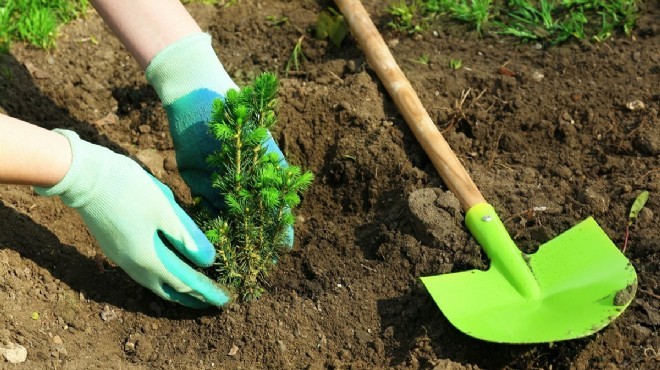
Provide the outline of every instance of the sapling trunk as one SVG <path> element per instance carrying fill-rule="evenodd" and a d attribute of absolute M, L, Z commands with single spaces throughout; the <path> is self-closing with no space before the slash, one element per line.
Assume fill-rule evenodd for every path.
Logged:
<path fill-rule="evenodd" d="M 209 156 L 208 163 L 216 169 L 212 180 L 213 186 L 225 200 L 225 206 L 218 217 L 201 222 L 208 238 L 216 248 L 216 263 L 206 272 L 219 283 L 227 287 L 244 300 L 257 299 L 263 292 L 263 281 L 279 256 L 287 250 L 287 230 L 293 226 L 295 220 L 292 211 L 301 201 L 300 196 L 311 184 L 314 176 L 309 172 L 302 172 L 300 167 L 287 165 L 275 152 L 267 153 L 265 144 L 270 137 L 269 130 L 277 121 L 275 112 L 278 81 L 274 74 L 264 73 L 256 78 L 252 85 L 239 91 L 229 90 L 224 101 L 220 99 L 214 101 L 212 118 L 209 125 L 211 133 L 219 142 L 219 150 Z"/>

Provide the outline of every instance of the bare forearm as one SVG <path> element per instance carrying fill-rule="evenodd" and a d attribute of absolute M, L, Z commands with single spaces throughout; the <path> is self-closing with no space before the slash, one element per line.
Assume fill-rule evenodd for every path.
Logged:
<path fill-rule="evenodd" d="M 91 0 L 92 5 L 142 67 L 146 68 L 155 55 L 164 48 L 172 43 L 192 34 L 201 32 L 200 28 L 179 0 Z"/>
<path fill-rule="evenodd" d="M 24 184 L 48 187 L 55 185 L 64 177 L 70 166 L 72 158 L 71 148 L 67 139 L 63 136 L 56 133 L 22 121 L 5 115 L 0 115 L 0 183 L 13 184 Z"/>

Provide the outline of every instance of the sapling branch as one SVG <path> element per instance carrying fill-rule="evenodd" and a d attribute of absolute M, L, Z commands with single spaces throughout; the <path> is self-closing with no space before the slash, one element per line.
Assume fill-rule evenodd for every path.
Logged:
<path fill-rule="evenodd" d="M 257 298 L 263 293 L 263 281 L 281 253 L 287 250 L 287 229 L 294 224 L 293 209 L 300 204 L 302 194 L 312 182 L 314 176 L 309 172 L 303 172 L 298 166 L 288 166 L 276 153 L 268 152 L 266 142 L 270 137 L 269 130 L 277 121 L 275 111 L 278 80 L 273 74 L 265 73 L 255 79 L 252 85 L 239 91 L 229 90 L 224 101 L 219 99 L 214 102 L 210 131 L 219 143 L 219 149 L 208 158 L 208 162 L 215 170 L 212 181 L 213 186 L 225 200 L 225 207 L 216 218 L 201 222 L 207 236 L 217 249 L 217 261 L 208 274 L 246 300 Z"/>

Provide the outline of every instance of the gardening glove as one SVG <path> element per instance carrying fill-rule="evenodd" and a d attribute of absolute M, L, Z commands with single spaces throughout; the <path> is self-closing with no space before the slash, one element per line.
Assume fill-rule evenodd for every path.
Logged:
<path fill-rule="evenodd" d="M 205 33 L 199 33 L 180 40 L 160 51 L 152 60 L 146 70 L 146 78 L 155 89 L 162 102 L 167 114 L 176 154 L 177 164 L 180 174 L 189 187 L 194 197 L 201 197 L 202 201 L 212 212 L 217 213 L 224 208 L 224 202 L 217 190 L 212 188 L 211 181 L 214 170 L 206 161 L 208 156 L 219 149 L 220 143 L 211 136 L 208 125 L 211 118 L 213 100 L 217 98 L 223 99 L 229 89 L 239 89 L 226 72 L 211 45 L 211 36 Z M 283 165 L 287 164 L 281 151 L 270 134 L 265 146 L 268 153 L 276 152 Z M 290 248 L 293 244 L 293 228 L 288 228 L 286 241 Z"/>
<path fill-rule="evenodd" d="M 209 306 L 222 306 L 229 301 L 228 295 L 202 274 L 186 263 L 182 257 L 201 267 L 208 267 L 214 262 L 215 250 L 189 216 L 176 204 L 171 190 L 145 171 L 134 161 L 103 147 L 81 140 L 76 133 L 64 130 L 55 130 L 69 140 L 73 158 L 70 169 L 59 183 L 49 188 L 34 187 L 37 193 L 46 196 L 59 195 L 65 204 L 77 210 L 92 234 L 97 240 L 106 256 L 120 267 L 134 280 L 163 298 L 194 308 L 203 308 Z"/>

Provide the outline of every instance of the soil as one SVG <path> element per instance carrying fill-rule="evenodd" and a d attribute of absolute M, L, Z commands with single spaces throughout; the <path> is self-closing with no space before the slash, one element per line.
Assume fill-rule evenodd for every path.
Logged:
<path fill-rule="evenodd" d="M 477 33 L 435 20 L 423 34 L 412 36 L 391 31 L 382 1 L 364 2 L 430 114 L 487 199 L 495 206 L 519 247 L 528 252 L 592 215 L 617 247 L 623 247 L 630 206 L 642 189 L 650 192 L 649 202 L 631 227 L 626 254 L 638 273 L 639 288 L 630 307 L 605 329 L 585 338 L 551 344 L 509 345 L 484 342 L 465 335 L 449 323 L 420 282 L 420 277 L 488 267 L 488 260 L 463 224 L 463 215 L 352 38 L 347 38 L 340 48 L 313 36 L 316 15 L 330 2 L 244 0 L 229 7 L 187 4 L 192 16 L 212 35 L 221 60 L 240 86 L 262 71 L 276 71 L 281 77 L 279 123 L 272 132 L 290 162 L 311 170 L 318 176 L 299 209 L 294 251 L 282 258 L 270 276 L 266 293 L 258 300 L 221 309 L 191 310 L 159 299 L 105 259 L 79 217 L 57 199 L 39 197 L 27 186 L 0 186 L 0 340 L 25 346 L 28 360 L 18 365 L 0 362 L 0 368 L 33 369 L 259 369 L 480 369 L 653 369 L 659 366 L 660 230 L 655 226 L 660 214 L 660 9 L 654 1 L 643 2 L 638 25 L 631 36 L 618 35 L 604 42 L 571 42 L 555 48 Z M 5 113 L 48 128 L 72 128 L 85 139 L 134 157 L 175 190 L 183 204 L 190 204 L 190 195 L 177 173 L 164 110 L 138 66 L 92 10 L 86 16 L 61 28 L 57 49 L 49 52 L 14 43 L 10 54 L 1 57 L 0 106 Z M 286 76 L 285 67 L 295 42 L 302 36 L 306 62 Z M 271 25 L 268 16 L 287 17 L 285 24 Z M 463 69 L 448 68 L 449 59 L 461 59 Z"/>

